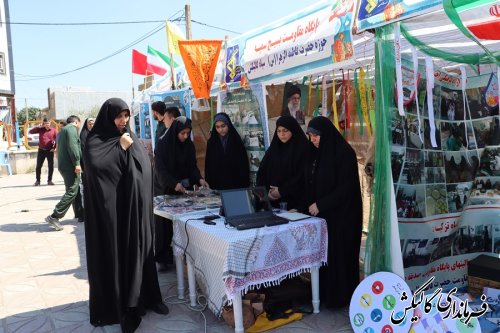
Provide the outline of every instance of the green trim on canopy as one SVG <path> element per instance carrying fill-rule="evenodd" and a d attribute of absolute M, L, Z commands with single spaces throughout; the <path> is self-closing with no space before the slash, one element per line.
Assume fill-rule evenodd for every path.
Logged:
<path fill-rule="evenodd" d="M 392 175 L 390 157 L 390 134 L 391 119 L 395 105 L 394 81 L 390 78 L 395 78 L 395 61 L 393 35 L 393 24 L 376 28 L 375 53 L 375 62 L 376 66 L 375 77 L 376 91 L 375 154 L 374 168 L 375 172 L 372 204 L 366 244 L 364 270 L 367 275 L 380 271 L 392 271 L 391 258 L 391 207 Z"/>
<path fill-rule="evenodd" d="M 458 63 L 473 64 L 487 64 L 492 63 L 492 59 L 488 55 L 484 54 L 477 53 L 473 54 L 463 54 L 446 52 L 430 46 L 426 44 L 417 38 L 412 35 L 407 28 L 405 23 L 401 22 L 400 26 L 401 28 L 401 32 L 405 39 L 411 44 L 427 55 Z M 498 55 L 494 55 L 497 61 L 500 61 L 500 54 Z"/>
<path fill-rule="evenodd" d="M 452 22 L 462 33 L 464 35 L 475 43 L 484 50 L 485 54 L 491 63 L 495 63 L 496 65 L 500 66 L 500 58 L 490 51 L 466 28 L 457 12 L 452 0 L 443 0 L 443 8 L 445 12 L 448 17 Z M 473 3 L 476 7 L 477 5 L 476 1 L 472 1 L 471 6 Z"/>
<path fill-rule="evenodd" d="M 470 9 L 478 7 L 483 5 L 492 3 L 492 0 L 478 0 L 474 1 L 468 0 L 454 0 L 453 3 L 455 8 L 457 8 L 459 12 Z"/>

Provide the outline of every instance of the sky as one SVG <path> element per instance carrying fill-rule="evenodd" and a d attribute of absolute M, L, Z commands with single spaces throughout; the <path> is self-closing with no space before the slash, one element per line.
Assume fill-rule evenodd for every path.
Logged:
<path fill-rule="evenodd" d="M 67 72 L 87 65 L 109 56 L 140 39 L 160 26 L 164 20 L 182 17 L 186 2 L 191 6 L 191 19 L 220 28 L 220 30 L 192 22 L 192 39 L 223 39 L 227 35 L 232 39 L 240 34 L 269 23 L 316 3 L 319 0 L 281 1 L 262 0 L 242 1 L 198 0 L 183 1 L 151 0 L 146 1 L 116 0 L 94 0 L 78 1 L 56 0 L 41 1 L 25 0 L 8 0 L 11 25 L 11 37 L 15 78 L 15 90 L 16 106 L 19 110 L 25 106 L 43 108 L 48 106 L 47 91 L 48 87 L 87 87 L 102 91 L 129 90 L 141 83 L 143 77 L 131 73 L 131 54 L 133 48 L 146 55 L 148 44 L 163 53 L 167 53 L 166 33 L 163 29 L 118 54 L 89 67 L 66 74 L 42 79 L 37 77 Z M 122 22 L 128 21 L 159 21 L 150 23 L 132 24 L 92 25 L 28 25 L 15 23 L 67 23 Z M 176 23 L 185 32 L 185 20 Z"/>

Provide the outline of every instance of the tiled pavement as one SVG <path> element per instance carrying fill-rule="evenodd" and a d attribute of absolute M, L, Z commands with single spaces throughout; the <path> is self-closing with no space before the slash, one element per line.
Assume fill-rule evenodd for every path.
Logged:
<path fill-rule="evenodd" d="M 33 187 L 35 174 L 7 176 L 0 177 L 0 333 L 51 332 L 73 332 L 77 333 L 96 332 L 121 332 L 118 325 L 96 328 L 90 325 L 88 311 L 88 289 L 83 225 L 78 223 L 73 217 L 71 210 L 62 221 L 65 230 L 59 232 L 53 231 L 43 219 L 50 213 L 64 191 L 62 178 L 55 169 L 54 176 L 55 186 L 48 186 L 43 182 L 41 187 Z M 145 316 L 137 332 L 199 332 L 228 333 L 233 331 L 222 319 L 218 319 L 208 309 L 201 313 L 190 310 L 186 304 L 177 303 L 175 270 L 159 274 L 161 291 L 170 309 L 170 314 L 166 316 L 149 313 Z M 352 332 L 348 319 L 347 309 L 336 311 L 323 310 L 318 315 L 307 315 L 301 320 L 271 331 L 273 332 Z"/>

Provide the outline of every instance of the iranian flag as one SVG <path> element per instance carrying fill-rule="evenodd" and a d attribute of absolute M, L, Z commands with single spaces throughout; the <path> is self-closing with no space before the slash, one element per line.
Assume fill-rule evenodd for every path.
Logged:
<path fill-rule="evenodd" d="M 166 74 L 170 65 L 170 58 L 164 54 L 160 52 L 149 46 L 148 45 L 147 55 L 148 71 L 158 75 L 162 76 Z"/>
<path fill-rule="evenodd" d="M 473 34 L 478 38 L 489 40 L 500 40 L 500 3 L 496 0 L 481 0 L 469 1 L 462 0 L 457 2 L 455 8 L 459 14 L 460 18 L 463 23 L 469 30 Z"/>

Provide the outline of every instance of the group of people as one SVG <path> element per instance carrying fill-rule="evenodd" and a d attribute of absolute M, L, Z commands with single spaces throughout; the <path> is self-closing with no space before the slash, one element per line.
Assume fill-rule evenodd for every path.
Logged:
<path fill-rule="evenodd" d="M 59 146 L 59 167 L 64 179 L 67 191 L 47 220 L 51 225 L 64 215 L 71 197 L 79 184 L 82 167 L 86 176 L 83 180 L 84 198 L 86 253 L 90 294 L 89 301 L 91 325 L 100 326 L 120 323 L 123 332 L 134 332 L 147 309 L 166 315 L 169 310 L 162 300 L 155 261 L 167 264 L 172 234 L 172 224 L 153 217 L 153 195 L 180 195 L 198 185 L 219 190 L 250 187 L 249 158 L 242 140 L 227 114 L 221 113 L 214 116 L 211 134 L 207 142 L 204 179 L 197 166 L 195 148 L 191 138 L 192 122 L 174 107 L 168 108 L 161 102 L 152 103 L 155 118 L 165 126 L 159 126 L 153 164 L 146 150 L 129 127 L 130 109 L 122 99 L 111 98 L 102 105 L 92 130 L 81 134 L 81 143 L 77 134 L 79 119 L 71 116 L 62 131 Z M 278 118 L 273 139 L 260 165 L 257 176 L 257 185 L 265 186 L 274 205 L 287 201 L 287 207 L 326 219 L 329 234 L 328 265 L 320 269 L 321 301 L 329 307 L 339 307 L 347 305 L 359 281 L 359 267 L 358 262 L 362 224 L 361 198 L 356 154 L 329 119 L 320 116 L 312 119 L 307 126 L 308 139 L 296 119 L 289 114 Z"/>

